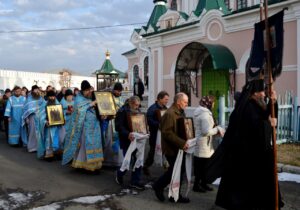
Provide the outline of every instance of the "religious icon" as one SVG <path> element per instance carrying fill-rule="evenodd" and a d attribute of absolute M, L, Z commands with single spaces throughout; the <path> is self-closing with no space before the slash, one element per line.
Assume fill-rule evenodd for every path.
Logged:
<path fill-rule="evenodd" d="M 147 134 L 148 132 L 147 122 L 145 114 L 141 113 L 136 113 L 138 114 L 129 114 L 128 117 L 129 127 L 131 131 L 131 132 L 135 132 L 143 134 Z"/>
<path fill-rule="evenodd" d="M 97 103 L 97 105 L 100 115 L 116 115 L 116 107 L 115 102 L 113 96 L 111 92 L 94 92 Z"/>
<path fill-rule="evenodd" d="M 63 110 L 62 105 L 48 105 L 46 108 L 47 114 L 49 125 L 50 126 L 60 125 L 64 125 L 65 121 L 63 113 Z"/>
<path fill-rule="evenodd" d="M 177 121 L 177 125 L 178 135 L 182 138 L 186 140 L 192 139 L 195 138 L 195 133 L 194 129 L 193 120 L 192 118 L 179 118 Z"/>

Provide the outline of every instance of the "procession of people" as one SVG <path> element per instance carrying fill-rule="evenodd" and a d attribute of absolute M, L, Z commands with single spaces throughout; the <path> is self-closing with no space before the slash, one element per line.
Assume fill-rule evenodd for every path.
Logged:
<path fill-rule="evenodd" d="M 115 179 L 117 184 L 124 186 L 123 178 L 127 171 L 131 170 L 130 187 L 139 190 L 144 190 L 145 186 L 142 182 L 142 175 L 149 176 L 157 151 L 160 147 L 168 165 L 163 174 L 155 180 L 152 187 L 157 198 L 161 203 L 165 201 L 164 189 L 169 185 L 169 202 L 189 203 L 190 199 L 182 193 L 181 186 L 184 180 L 183 175 L 192 173 L 193 167 L 195 177 L 192 190 L 197 193 L 204 193 L 214 190 L 210 185 L 214 178 L 221 177 L 221 182 L 217 196 L 216 204 L 228 209 L 268 209 L 274 205 L 272 194 L 274 190 L 272 168 L 273 164 L 271 138 L 271 126 L 276 126 L 276 118 L 271 118 L 268 106 L 265 101 L 263 80 L 248 82 L 239 97 L 229 123 L 228 132 L 218 125 L 212 113 L 214 105 L 214 96 L 203 96 L 194 112 L 193 125 L 188 136 L 194 135 L 192 139 L 184 138 L 181 133 L 185 128 L 178 125 L 178 119 L 185 118 L 185 109 L 188 105 L 189 97 L 184 93 L 177 93 L 174 97 L 172 104 L 168 109 L 169 93 L 165 91 L 158 92 L 156 101 L 148 109 L 145 115 L 149 129 L 149 134 L 142 134 L 133 130 L 129 116 L 141 114 L 140 108 L 141 100 L 139 96 L 132 96 L 126 99 L 122 95 L 123 88 L 121 83 L 116 82 L 112 88 L 104 91 L 111 93 L 114 100 L 116 111 L 116 116 L 103 115 L 97 107 L 97 101 L 93 95 L 94 89 L 87 80 L 81 82 L 81 91 L 75 96 L 72 90 L 63 88 L 59 95 L 49 85 L 43 97 L 38 86 L 34 85 L 29 93 L 23 95 L 20 87 L 16 86 L 6 98 L 4 115 L 7 121 L 7 141 L 9 145 L 16 147 L 24 147 L 29 152 L 36 152 L 39 159 L 52 160 L 62 160 L 62 165 L 70 164 L 73 168 L 91 171 L 100 170 L 104 164 L 117 169 Z M 55 120 L 51 113 L 47 111 L 47 106 L 61 106 L 61 115 L 64 119 L 63 124 L 51 124 L 51 118 Z M 214 139 L 223 137 L 225 132 L 225 137 L 215 154 Z M 246 175 L 250 181 L 246 191 L 239 183 Z M 254 167 L 259 166 L 259 171 L 266 171 L 261 176 L 250 171 L 248 166 Z M 268 98 L 276 103 L 276 91 Z M 149 153 L 145 154 L 146 142 L 149 142 Z M 256 196 L 256 187 L 261 189 L 261 196 Z M 270 195 L 268 199 L 260 199 L 266 194 Z M 221 161 L 217 158 L 220 152 L 223 157 Z M 284 205 L 279 193 L 280 206 Z M 223 165 L 216 170 L 214 165 Z M 194 155 L 192 168 L 190 159 Z M 256 157 L 250 156 L 255 151 Z M 178 191 L 171 192 L 174 188 Z"/>

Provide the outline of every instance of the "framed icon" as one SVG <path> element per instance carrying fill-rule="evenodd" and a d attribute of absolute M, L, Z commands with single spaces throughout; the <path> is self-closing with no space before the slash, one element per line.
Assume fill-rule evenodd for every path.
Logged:
<path fill-rule="evenodd" d="M 177 121 L 177 128 L 179 137 L 184 138 L 182 139 L 187 140 L 195 138 L 195 132 L 194 127 L 193 118 L 179 118 Z"/>
<path fill-rule="evenodd" d="M 63 109 L 62 105 L 48 105 L 46 108 L 47 115 L 49 124 L 49 126 L 64 125 L 65 123 L 64 115 L 63 113 Z"/>
<path fill-rule="evenodd" d="M 116 107 L 115 102 L 113 96 L 111 92 L 94 92 L 95 96 L 95 98 L 97 102 L 98 112 L 99 110 L 100 115 L 116 115 Z"/>
<path fill-rule="evenodd" d="M 138 114 L 130 114 L 128 115 L 128 119 L 129 127 L 131 132 L 135 132 L 143 134 L 148 134 L 148 130 L 146 117 L 145 114 L 141 113 L 136 113 Z"/>

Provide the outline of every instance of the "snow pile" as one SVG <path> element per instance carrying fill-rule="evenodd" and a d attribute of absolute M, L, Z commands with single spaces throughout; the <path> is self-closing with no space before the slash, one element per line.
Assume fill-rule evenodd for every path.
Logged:
<path fill-rule="evenodd" d="M 6 210 L 10 210 L 10 206 L 8 202 L 4 200 L 0 200 L 0 209 Z"/>
<path fill-rule="evenodd" d="M 104 196 L 98 195 L 100 196 L 91 196 L 81 197 L 74 199 L 70 200 L 77 203 L 88 204 L 93 204 L 97 202 L 106 200 L 107 198 Z"/>
<path fill-rule="evenodd" d="M 25 206 L 31 202 L 34 198 L 34 196 L 33 194 L 29 193 L 13 192 L 15 193 L 10 193 L 7 195 L 6 196 L 4 195 L 0 197 L 0 209 L 8 210 L 12 210 L 20 208 L 23 206 Z M 36 196 L 38 196 L 39 195 L 34 195 Z"/>
<path fill-rule="evenodd" d="M 281 181 L 289 181 L 293 182 L 300 183 L 300 175 L 296 174 L 287 173 L 283 172 L 284 173 L 279 173 L 278 176 L 278 180 Z"/>
<path fill-rule="evenodd" d="M 52 204 L 44 206 L 33 208 L 30 210 L 56 210 L 61 208 L 61 206 L 57 203 L 52 203 Z"/>

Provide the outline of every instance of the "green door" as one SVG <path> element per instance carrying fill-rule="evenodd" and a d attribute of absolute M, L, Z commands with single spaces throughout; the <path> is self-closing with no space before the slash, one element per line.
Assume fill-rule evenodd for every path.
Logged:
<path fill-rule="evenodd" d="M 215 105 L 213 110 L 213 114 L 216 120 L 217 118 L 218 120 L 218 116 L 219 98 L 220 96 L 225 95 L 225 102 L 227 105 L 227 97 L 229 89 L 229 71 L 227 70 L 216 70 L 209 68 L 211 69 L 202 69 L 202 96 L 213 95 L 215 98 Z"/>

